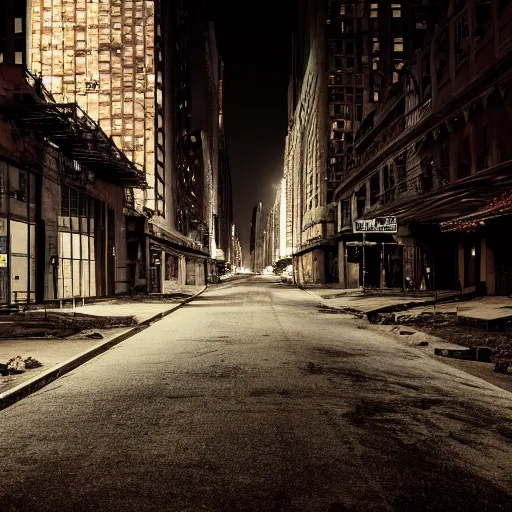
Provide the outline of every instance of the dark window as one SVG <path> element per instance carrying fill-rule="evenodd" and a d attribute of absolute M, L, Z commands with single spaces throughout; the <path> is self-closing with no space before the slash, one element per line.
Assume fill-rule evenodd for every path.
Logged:
<path fill-rule="evenodd" d="M 477 42 L 482 40 L 490 31 L 492 24 L 492 6 L 490 1 L 481 1 L 476 6 L 476 28 L 474 34 L 477 40 Z"/>

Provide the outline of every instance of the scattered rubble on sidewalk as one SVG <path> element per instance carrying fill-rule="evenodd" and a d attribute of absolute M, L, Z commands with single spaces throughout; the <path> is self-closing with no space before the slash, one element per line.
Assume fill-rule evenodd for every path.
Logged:
<path fill-rule="evenodd" d="M 512 375 L 512 331 L 510 323 L 501 331 L 487 331 L 472 325 L 459 322 L 456 313 L 442 313 L 424 312 L 417 314 L 411 313 L 379 313 L 368 319 L 373 323 L 386 325 L 409 326 L 433 336 L 440 338 L 452 343 L 469 348 L 461 354 L 454 354 L 458 351 L 439 351 L 436 355 L 481 361 L 485 360 L 494 362 L 494 371 Z"/>
<path fill-rule="evenodd" d="M 3 376 L 13 375 L 23 373 L 27 370 L 42 367 L 43 365 L 41 362 L 31 357 L 24 359 L 20 356 L 17 356 L 10 359 L 4 363 L 0 362 L 0 375 Z"/>

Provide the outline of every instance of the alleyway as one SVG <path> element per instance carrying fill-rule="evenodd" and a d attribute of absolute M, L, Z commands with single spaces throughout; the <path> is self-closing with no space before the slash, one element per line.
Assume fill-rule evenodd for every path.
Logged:
<path fill-rule="evenodd" d="M 325 314 L 307 293 L 265 277 L 255 277 L 213 287 L 188 305 L 31 396 L 0 413 L 0 510 L 5 511 L 253 511 L 512 511 L 512 395 L 500 389 L 405 346 L 347 316 Z"/>

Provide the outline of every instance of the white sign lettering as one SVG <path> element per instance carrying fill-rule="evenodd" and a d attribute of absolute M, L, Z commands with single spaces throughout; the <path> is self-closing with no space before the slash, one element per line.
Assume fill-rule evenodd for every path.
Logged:
<path fill-rule="evenodd" d="M 396 217 L 379 217 L 374 219 L 356 220 L 354 222 L 353 231 L 356 233 L 397 233 L 398 229 L 398 226 Z"/>

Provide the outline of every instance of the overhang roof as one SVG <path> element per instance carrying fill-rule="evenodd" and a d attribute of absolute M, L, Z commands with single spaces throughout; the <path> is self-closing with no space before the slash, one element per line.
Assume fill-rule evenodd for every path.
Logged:
<path fill-rule="evenodd" d="M 486 170 L 459 180 L 446 186 L 426 194 L 386 205 L 362 217 L 395 216 L 403 223 L 420 222 L 443 223 L 480 211 L 490 205 L 495 196 L 512 191 L 512 161 L 506 161 Z"/>
<path fill-rule="evenodd" d="M 144 171 L 133 163 L 117 147 L 96 122 L 76 103 L 54 103 L 49 95 L 42 95 L 29 85 L 25 75 L 26 71 L 20 66 L 0 65 L 0 77 L 2 83 L 11 85 L 8 94 L 4 94 L 0 103 L 0 114 L 9 120 L 15 122 L 18 127 L 43 137 L 58 147 L 62 153 L 105 181 L 128 187 L 147 188 Z"/>

